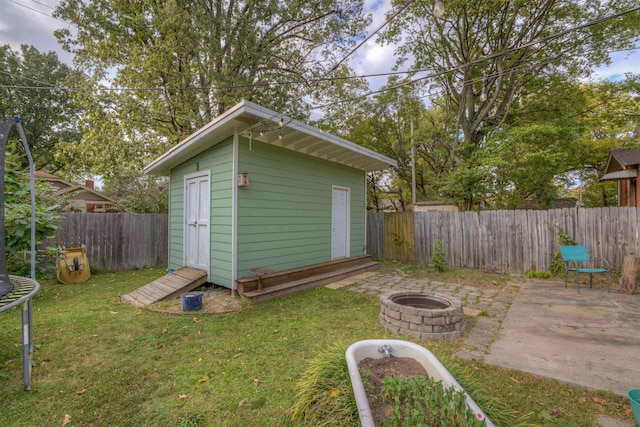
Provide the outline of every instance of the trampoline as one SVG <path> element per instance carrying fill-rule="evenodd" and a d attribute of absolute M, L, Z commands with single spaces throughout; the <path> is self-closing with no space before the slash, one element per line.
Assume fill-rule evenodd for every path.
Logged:
<path fill-rule="evenodd" d="M 0 122 L 0 314 L 18 306 L 22 306 L 22 349 L 23 385 L 25 390 L 30 390 L 31 362 L 33 351 L 33 315 L 32 302 L 34 296 L 38 293 L 40 286 L 36 280 L 35 269 L 36 242 L 35 237 L 35 172 L 33 160 L 19 119 L 16 115 L 13 119 L 5 119 Z M 14 125 L 17 127 L 21 141 L 29 161 L 30 171 L 31 217 L 31 235 L 30 256 L 31 266 L 30 277 L 8 275 L 6 251 L 4 215 L 4 182 L 6 147 L 9 133 Z"/>

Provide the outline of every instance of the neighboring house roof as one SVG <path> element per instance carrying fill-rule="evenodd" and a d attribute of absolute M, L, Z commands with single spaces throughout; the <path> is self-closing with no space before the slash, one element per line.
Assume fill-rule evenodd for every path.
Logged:
<path fill-rule="evenodd" d="M 74 187 L 76 185 L 68 182 L 55 175 L 43 171 L 35 171 L 35 177 L 47 182 L 54 186 L 58 191 L 68 188 Z"/>
<path fill-rule="evenodd" d="M 458 205 L 450 201 L 436 200 L 430 201 L 419 201 L 414 204 L 413 209 L 416 212 L 441 211 L 457 212 L 459 209 Z"/>
<path fill-rule="evenodd" d="M 614 149 L 611 150 L 605 171 L 605 176 L 611 173 L 626 169 L 629 166 L 640 165 L 640 149 Z"/>
<path fill-rule="evenodd" d="M 43 171 L 36 171 L 34 176 L 48 182 L 57 189 L 53 195 L 56 196 L 71 195 L 71 199 L 82 199 L 95 202 L 109 204 L 114 203 L 114 200 L 102 194 L 87 186 L 70 183 L 64 180 L 59 177 Z"/>
<path fill-rule="evenodd" d="M 88 201 L 92 201 L 106 203 L 114 203 L 114 200 L 97 192 L 94 190 L 82 185 L 76 185 L 69 188 L 63 189 L 55 193 L 55 195 L 61 195 L 59 196 L 75 193 L 71 198 L 76 199 L 83 199 Z"/>
<path fill-rule="evenodd" d="M 62 179 L 54 175 L 41 170 L 39 170 L 35 171 L 35 177 L 42 178 L 48 180 L 60 180 Z"/>
<path fill-rule="evenodd" d="M 249 137 L 249 131 L 253 140 L 262 142 L 367 171 L 381 170 L 397 165 L 396 161 L 373 151 L 341 138 L 248 101 L 243 100 L 227 111 L 191 135 L 145 167 L 144 173 L 156 175 L 168 175 L 171 169 L 218 143 L 235 134 L 242 134 Z M 284 126 L 280 129 L 279 120 L 284 121 Z M 265 129 L 263 136 L 259 135 L 261 129 Z"/>

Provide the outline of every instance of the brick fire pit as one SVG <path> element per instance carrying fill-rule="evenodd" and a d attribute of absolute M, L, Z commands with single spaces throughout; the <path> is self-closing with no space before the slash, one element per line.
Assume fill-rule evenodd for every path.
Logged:
<path fill-rule="evenodd" d="M 379 318 L 382 325 L 391 331 L 421 339 L 437 338 L 442 339 L 454 339 L 460 337 L 466 328 L 462 304 L 461 302 L 451 298 L 445 298 L 440 296 L 417 293 L 399 293 L 381 297 L 381 312 Z"/>

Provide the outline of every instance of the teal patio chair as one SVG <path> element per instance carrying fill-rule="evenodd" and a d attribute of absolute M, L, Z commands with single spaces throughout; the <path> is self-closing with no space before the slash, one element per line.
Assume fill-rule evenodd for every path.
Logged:
<path fill-rule="evenodd" d="M 568 272 L 575 272 L 577 288 L 580 293 L 579 273 L 586 273 L 590 275 L 590 289 L 592 286 L 593 274 L 607 273 L 607 289 L 610 294 L 610 267 L 608 262 L 605 258 L 594 259 L 590 259 L 585 245 L 574 245 L 572 246 L 560 246 L 560 250 L 563 261 L 565 272 L 565 288 L 567 288 Z"/>

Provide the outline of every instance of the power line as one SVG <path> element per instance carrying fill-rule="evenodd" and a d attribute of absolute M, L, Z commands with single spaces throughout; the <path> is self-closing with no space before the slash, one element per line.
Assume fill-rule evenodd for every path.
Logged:
<path fill-rule="evenodd" d="M 404 4 L 389 17 L 370 34 L 363 40 L 358 44 L 348 53 L 339 61 L 332 67 L 329 73 L 331 73 L 337 69 L 341 63 L 342 63 L 350 56 L 354 53 L 363 45 L 387 25 L 409 6 L 413 3 L 414 0 L 409 0 Z"/>
<path fill-rule="evenodd" d="M 427 75 L 395 85 L 367 93 L 367 94 L 318 106 L 310 109 L 322 109 L 345 102 L 352 101 L 368 97 L 389 90 L 393 90 L 425 80 L 439 77 L 443 75 L 464 69 L 471 66 L 515 52 L 519 50 L 531 47 L 537 44 L 551 40 L 573 32 L 588 28 L 593 26 L 640 10 L 640 5 L 630 9 L 600 18 L 588 22 L 529 42 L 522 45 L 507 49 L 503 51 L 493 53 L 473 61 L 443 70 L 437 71 Z M 414 73 L 418 73 L 425 70 L 415 70 Z"/>
<path fill-rule="evenodd" d="M 18 78 L 32 81 L 36 83 L 40 83 L 45 86 L 11 85 L 0 85 L 0 88 L 42 90 L 59 90 L 85 92 L 89 91 L 102 92 L 108 92 L 157 91 L 181 91 L 194 90 L 199 91 L 212 89 L 213 90 L 236 89 L 256 87 L 264 87 L 271 86 L 273 83 L 266 83 L 216 86 L 164 87 L 91 87 L 87 88 L 77 87 L 66 87 L 54 85 L 50 83 L 35 79 L 23 76 L 14 76 Z M 311 83 L 378 77 L 386 77 L 407 74 L 418 74 L 422 72 L 431 71 L 431 69 L 395 71 L 381 73 L 376 73 L 342 77 L 328 78 L 312 79 Z M 430 74 L 409 82 L 405 82 L 402 86 L 422 80 L 435 77 L 444 74 L 455 71 L 462 67 L 473 65 L 477 62 L 481 62 L 483 60 L 478 60 L 471 63 L 462 64 L 462 65 Z M 292 80 L 277 83 L 281 86 L 288 85 L 301 85 L 309 83 L 309 80 Z M 628 48 L 611 50 L 607 51 L 609 53 L 640 50 L 640 46 Z M 498 74 L 492 74 L 471 80 L 475 82 L 481 81 L 487 77 L 494 77 Z M 567 55 L 558 55 L 542 62 L 552 62 Z M 15 75 L 12 73 L 0 70 L 0 74 L 11 76 Z M 371 92 L 374 94 L 379 92 Z M 397 88 L 401 86 L 393 87 Z"/>
<path fill-rule="evenodd" d="M 3 74 L 12 77 L 16 77 L 20 79 L 26 80 L 41 84 L 47 86 L 35 86 L 35 88 L 42 88 L 45 90 L 51 90 L 55 89 L 64 90 L 64 88 L 55 85 L 49 82 L 44 81 L 20 75 L 14 75 L 13 73 L 0 70 L 0 74 Z M 0 86 L 1 87 L 13 88 L 14 87 L 8 86 Z"/>
<path fill-rule="evenodd" d="M 310 108 L 312 110 L 326 108 L 341 103 L 356 100 L 387 91 L 396 89 L 428 79 L 434 78 L 514 52 L 567 34 L 571 32 L 578 31 L 636 11 L 640 10 L 640 5 L 628 10 L 594 20 L 532 41 L 526 44 L 491 54 L 470 62 L 446 69 L 437 71 L 426 69 L 377 73 L 354 76 L 315 79 L 309 80 L 294 80 L 277 83 L 279 85 L 287 85 L 304 84 L 353 79 L 380 77 L 405 74 L 418 74 L 423 72 L 432 71 L 430 74 L 392 86 L 366 93 L 366 94 Z M 137 87 L 126 88 L 120 87 L 83 88 L 75 87 L 63 87 L 55 85 L 43 86 L 11 85 L 1 85 L 0 88 L 39 90 L 51 90 L 112 92 L 155 91 L 218 90 L 248 88 L 269 86 L 273 83 L 251 83 L 253 84 L 231 85 L 203 87 L 199 86 L 181 87 L 149 87 L 145 88 Z M 386 23 L 407 7 L 414 0 L 408 0 Z M 48 84 L 37 80 L 21 77 L 39 83 Z M 0 71 L 0 73 L 10 75 L 10 73 Z M 637 47 L 625 50 L 637 50 Z M 552 60 L 558 59 L 555 56 Z M 14 0 L 9 0 L 17 4 Z"/>
<path fill-rule="evenodd" d="M 37 9 L 16 1 L 17 0 L 9 0 L 10 2 L 27 9 L 48 17 L 69 25 L 75 25 L 71 23 L 63 20 L 62 20 L 47 13 Z M 33 0 L 36 3 L 41 4 L 43 4 Z M 51 6 L 46 6 L 49 7 Z"/>
<path fill-rule="evenodd" d="M 48 90 L 49 89 L 60 89 L 70 91 L 109 91 L 113 92 L 124 91 L 183 91 L 192 90 L 199 91 L 211 89 L 217 90 L 234 89 L 261 87 L 270 87 L 274 85 L 274 82 L 253 83 L 229 85 L 207 86 L 166 87 L 154 86 L 156 87 L 94 87 L 90 88 L 74 87 L 64 87 L 56 86 L 34 79 L 22 76 L 16 76 L 19 78 L 30 80 L 37 83 L 41 83 L 50 86 L 0 86 L 1 87 Z M 346 80 L 362 79 L 380 77 L 386 77 L 395 75 L 412 74 L 431 70 L 429 69 L 423 69 L 421 70 L 414 70 L 392 71 L 381 73 L 373 73 L 353 76 L 325 77 L 321 78 L 281 81 L 277 83 L 278 86 L 293 85 L 305 85 L 311 83 L 332 82 Z M 0 70 L 0 74 L 14 75 L 11 73 Z"/>
<path fill-rule="evenodd" d="M 50 9 L 53 10 L 55 10 L 55 7 L 53 7 L 44 3 L 40 2 L 36 0 L 30 0 L 33 2 L 40 5 Z"/>
<path fill-rule="evenodd" d="M 34 86 L 26 86 L 23 88 L 36 89 L 62 89 L 70 91 L 161 91 L 181 91 L 192 90 L 201 91 L 207 89 L 236 89 L 258 87 L 270 87 L 274 83 L 250 83 L 246 84 L 212 86 L 166 87 L 130 87 L 132 88 L 118 87 L 91 88 L 48 86 L 49 87 Z M 382 73 L 376 73 L 353 76 L 349 76 L 330 78 L 323 78 L 296 80 L 282 81 L 277 83 L 278 86 L 315 83 L 357 79 L 365 78 L 382 77 L 405 74 L 412 74 L 417 72 L 426 70 L 410 70 L 406 71 L 394 71 Z M 37 83 L 49 84 L 47 83 L 21 76 L 17 77 L 33 81 Z M 0 70 L 1 74 L 12 75 L 11 73 Z M 9 87 L 7 86 L 0 86 L 1 87 Z"/>

